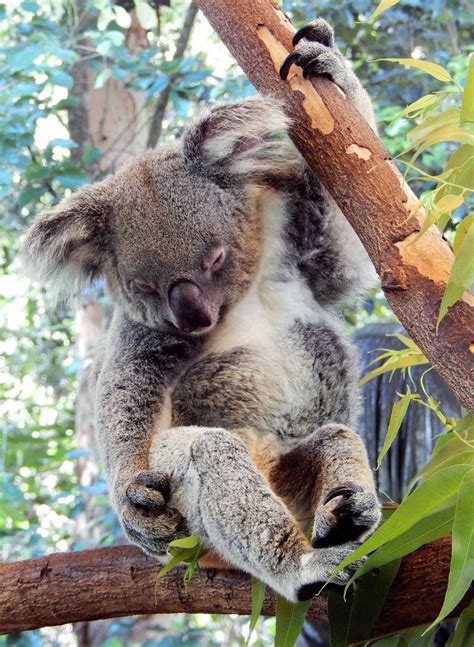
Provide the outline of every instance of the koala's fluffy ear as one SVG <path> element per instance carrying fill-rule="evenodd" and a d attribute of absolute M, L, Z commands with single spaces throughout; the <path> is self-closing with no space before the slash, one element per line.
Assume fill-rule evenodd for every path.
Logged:
<path fill-rule="evenodd" d="M 60 296 L 66 299 L 71 299 L 101 274 L 107 251 L 107 222 L 110 209 L 107 200 L 107 181 L 82 188 L 49 211 L 37 217 L 27 232 L 22 246 L 21 259 L 26 272 L 35 280 L 49 285 L 54 300 Z"/>
<path fill-rule="evenodd" d="M 183 140 L 183 152 L 186 163 L 195 170 L 222 180 L 254 180 L 263 181 L 267 178 L 275 178 L 288 175 L 301 159 L 286 135 L 289 121 L 276 99 L 257 96 L 249 99 L 231 102 L 213 104 L 203 109 L 186 131 Z"/>

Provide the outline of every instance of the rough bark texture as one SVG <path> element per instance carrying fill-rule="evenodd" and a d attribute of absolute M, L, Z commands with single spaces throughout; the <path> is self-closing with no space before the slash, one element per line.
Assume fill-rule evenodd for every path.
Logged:
<path fill-rule="evenodd" d="M 415 244 L 407 246 L 415 237 L 423 218 L 422 212 L 408 222 L 407 217 L 417 200 L 404 182 L 386 150 L 365 121 L 336 85 L 322 77 L 311 81 L 303 79 L 299 68 L 293 66 L 287 82 L 281 81 L 278 72 L 282 62 L 292 48 L 291 41 L 294 29 L 275 0 L 196 0 L 199 6 L 254 85 L 262 94 L 270 94 L 282 100 L 288 113 L 294 119 L 291 134 L 300 151 L 325 184 L 363 242 L 380 276 L 383 289 L 394 311 L 410 334 L 468 410 L 474 411 L 474 299 L 468 295 L 452 307 L 436 332 L 436 322 L 440 304 L 454 259 L 451 248 L 437 228 L 433 227 Z"/>
<path fill-rule="evenodd" d="M 251 591 L 249 578 L 246 574 L 235 571 L 208 568 L 195 576 L 185 591 L 181 570 L 174 571 L 161 579 L 157 578 L 160 566 L 134 546 L 121 546 L 71 553 L 59 553 L 35 559 L 0 565 L 0 633 L 11 633 L 45 626 L 138 614 L 174 613 L 179 611 L 227 614 L 232 613 L 251 614 Z M 441 607 L 448 579 L 450 555 L 450 540 L 446 538 L 425 546 L 404 559 L 384 609 L 373 632 L 375 637 L 433 620 Z M 327 613 L 326 595 L 314 599 L 309 614 L 309 618 L 325 618 Z M 275 597 L 268 591 L 263 608 L 263 615 L 274 615 Z M 459 608 L 466 606 L 474 594 L 472 589 Z"/>

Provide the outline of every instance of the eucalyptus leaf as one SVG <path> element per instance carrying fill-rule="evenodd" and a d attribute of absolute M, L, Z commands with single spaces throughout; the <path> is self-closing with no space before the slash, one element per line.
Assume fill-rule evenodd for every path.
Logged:
<path fill-rule="evenodd" d="M 461 111 L 461 123 L 474 123 L 474 56 L 472 53 L 469 57 L 469 64 L 465 83 L 463 91 L 463 95 Z"/>
<path fill-rule="evenodd" d="M 453 243 L 453 250 L 455 254 L 457 254 L 466 236 L 471 229 L 474 225 L 474 214 L 472 214 L 463 219 L 458 225 L 456 229 L 455 237 Z M 474 149 L 473 152 L 474 155 Z"/>
<path fill-rule="evenodd" d="M 464 292 L 470 288 L 474 283 L 474 224 L 473 222 L 465 234 L 461 243 L 458 248 L 449 278 L 448 284 L 442 298 L 437 323 L 437 328 L 450 307 L 463 296 Z"/>
<path fill-rule="evenodd" d="M 380 567 L 392 561 L 410 553 L 417 549 L 421 546 L 440 538 L 446 536 L 450 533 L 452 527 L 454 516 L 454 507 L 452 506 L 422 518 L 412 527 L 407 531 L 383 545 L 370 555 L 361 567 L 357 570 L 352 579 L 357 579 L 372 570 Z"/>
<path fill-rule="evenodd" d="M 377 458 L 377 469 L 379 469 L 383 458 L 390 448 L 393 443 L 407 412 L 410 403 L 412 399 L 412 395 L 409 389 L 407 394 L 402 395 L 400 399 L 393 404 L 392 410 L 385 438 L 384 444 Z"/>
<path fill-rule="evenodd" d="M 428 61 L 411 58 L 383 58 L 377 60 L 380 61 L 395 62 L 395 63 L 420 70 L 432 76 L 438 80 L 444 82 L 454 82 L 448 71 L 440 65 Z"/>
<path fill-rule="evenodd" d="M 446 643 L 446 647 L 463 647 L 474 644 L 474 599 L 462 612 L 456 624 L 455 630 Z"/>
<path fill-rule="evenodd" d="M 169 548 L 173 548 L 194 549 L 200 545 L 200 539 L 195 535 L 190 535 L 190 536 L 173 540 L 169 544 Z"/>
<path fill-rule="evenodd" d="M 400 505 L 385 523 L 357 549 L 345 558 L 334 571 L 332 577 L 348 565 L 404 533 L 433 510 L 456 493 L 463 478 L 472 468 L 467 465 L 455 465 L 440 471 L 421 483 Z"/>
<path fill-rule="evenodd" d="M 359 386 L 361 386 L 375 377 L 387 372 L 393 372 L 394 370 L 406 368 L 413 366 L 422 365 L 429 363 L 428 359 L 421 352 L 418 354 L 407 354 L 393 361 L 388 362 L 368 373 L 359 381 Z"/>
<path fill-rule="evenodd" d="M 260 616 L 263 605 L 266 587 L 264 583 L 252 576 L 251 580 L 252 602 L 252 610 L 249 628 L 249 633 L 245 644 L 248 646 L 252 635 L 255 629 Z"/>
<path fill-rule="evenodd" d="M 400 0 L 381 0 L 381 1 L 375 10 L 367 19 L 367 21 L 373 21 L 383 13 L 400 2 Z"/>
<path fill-rule="evenodd" d="M 371 572 L 364 575 L 358 582 L 355 591 L 344 599 L 343 591 L 339 590 L 330 590 L 328 596 L 328 615 L 331 639 L 331 647 L 344 647 L 353 643 L 364 641 L 369 639 L 372 630 L 382 609 L 400 565 L 400 560 L 395 560 L 379 569 L 378 573 Z"/>
<path fill-rule="evenodd" d="M 431 628 L 445 618 L 459 603 L 473 582 L 474 574 L 474 468 L 464 475 L 459 488 L 452 531 L 452 552 L 448 584 L 443 605 L 437 617 L 432 623 Z"/>
<path fill-rule="evenodd" d="M 294 646 L 303 626 L 307 612 L 311 603 L 311 600 L 296 603 L 292 603 L 281 596 L 277 596 L 276 611 L 276 619 L 275 640 L 274 647 L 294 647 Z"/>

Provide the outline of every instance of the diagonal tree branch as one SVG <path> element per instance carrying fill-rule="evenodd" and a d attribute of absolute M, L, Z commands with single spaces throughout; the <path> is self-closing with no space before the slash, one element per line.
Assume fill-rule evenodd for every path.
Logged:
<path fill-rule="evenodd" d="M 423 220 L 422 212 L 407 221 L 409 215 L 417 201 L 379 140 L 362 117 L 334 83 L 323 77 L 304 81 L 300 69 L 292 68 L 287 82 L 281 81 L 278 72 L 283 61 L 292 48 L 293 27 L 275 0 L 197 0 L 198 5 L 256 88 L 264 94 L 271 94 L 282 101 L 293 120 L 291 135 L 310 166 L 315 170 L 346 216 L 366 248 L 381 278 L 382 287 L 396 315 L 466 408 L 474 412 L 474 298 L 467 294 L 451 308 L 436 332 L 436 322 L 440 305 L 454 260 L 452 249 L 436 226 L 432 226 L 418 241 L 413 242 Z"/>

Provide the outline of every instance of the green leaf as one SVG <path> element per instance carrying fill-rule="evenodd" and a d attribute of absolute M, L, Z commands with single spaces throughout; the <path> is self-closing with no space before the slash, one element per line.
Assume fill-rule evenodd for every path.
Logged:
<path fill-rule="evenodd" d="M 436 209 L 443 213 L 450 213 L 456 209 L 464 203 L 464 200 L 462 196 L 448 194 L 443 196 L 440 200 L 438 200 L 435 204 Z"/>
<path fill-rule="evenodd" d="M 463 93 L 461 112 L 461 123 L 474 123 L 474 56 L 472 53 L 469 57 L 469 64 L 465 83 Z"/>
<path fill-rule="evenodd" d="M 377 463 L 377 469 L 379 469 L 383 458 L 393 443 L 403 421 L 408 409 L 408 407 L 412 399 L 412 394 L 408 388 L 408 393 L 401 396 L 400 400 L 394 403 L 391 414 L 387 430 L 383 447 L 378 456 Z"/>
<path fill-rule="evenodd" d="M 463 187 L 474 190 L 474 146 L 469 144 L 463 144 L 451 156 L 446 166 L 446 171 L 450 172 L 447 185 L 440 183 L 440 187 L 436 193 L 438 199 L 447 194 L 460 194 L 464 190 Z"/>
<path fill-rule="evenodd" d="M 146 2 L 143 0 L 135 0 L 135 4 L 136 14 L 139 21 L 142 27 L 147 30 L 151 30 L 157 27 L 157 18 L 155 10 Z"/>
<path fill-rule="evenodd" d="M 38 43 L 34 43 L 30 44 L 20 45 L 7 50 L 6 64 L 10 73 L 12 73 L 29 69 L 33 64 L 36 58 L 46 52 L 42 45 Z"/>
<path fill-rule="evenodd" d="M 443 126 L 450 125 L 460 126 L 460 108 L 451 108 L 433 116 L 425 119 L 408 133 L 407 137 L 415 143 L 419 143 L 425 140 L 429 135 Z"/>
<path fill-rule="evenodd" d="M 474 572 L 474 469 L 471 469 L 464 477 L 460 485 L 458 495 L 452 531 L 452 552 L 448 585 L 442 608 L 430 627 L 434 626 L 448 615 L 462 599 L 472 583 Z"/>
<path fill-rule="evenodd" d="M 391 372 L 397 369 L 401 369 L 413 366 L 426 364 L 430 362 L 428 360 L 421 352 L 418 354 L 406 355 L 393 361 L 389 361 L 365 375 L 359 382 L 359 386 L 361 386 L 375 377 L 387 372 Z"/>
<path fill-rule="evenodd" d="M 252 601 L 252 611 L 249 629 L 249 633 L 245 644 L 248 646 L 253 632 L 260 616 L 263 605 L 265 593 L 265 584 L 253 576 L 251 579 Z"/>
<path fill-rule="evenodd" d="M 179 550 L 169 562 L 159 571 L 158 577 L 162 577 L 169 572 L 174 568 L 180 564 L 192 558 L 195 552 L 195 548 L 190 549 L 185 549 Z"/>
<path fill-rule="evenodd" d="M 357 579 L 372 570 L 412 552 L 421 546 L 435 540 L 448 535 L 452 527 L 454 516 L 454 508 L 450 506 L 423 518 L 406 532 L 400 535 L 384 545 L 370 555 L 364 564 L 357 570 L 352 579 Z"/>
<path fill-rule="evenodd" d="M 455 237 L 453 243 L 453 250 L 455 254 L 458 254 L 461 245 L 469 231 L 474 225 L 474 214 L 472 214 L 463 219 L 456 228 L 456 232 Z"/>
<path fill-rule="evenodd" d="M 386 11 L 400 2 L 400 0 L 381 0 L 381 1 L 375 10 L 367 19 L 367 21 L 373 21 L 384 12 Z"/>
<path fill-rule="evenodd" d="M 353 643 L 368 640 L 374 625 L 382 609 L 400 565 L 400 560 L 396 560 L 380 569 L 378 573 L 368 573 L 359 581 L 355 592 L 344 600 L 343 591 L 331 590 L 328 596 L 328 610 L 331 640 L 331 647 L 344 647 Z"/>
<path fill-rule="evenodd" d="M 474 224 L 473 222 L 465 234 L 461 243 L 458 248 L 449 278 L 448 283 L 441 302 L 440 309 L 437 321 L 437 328 L 451 306 L 463 296 L 464 292 L 470 288 L 474 282 Z"/>
<path fill-rule="evenodd" d="M 399 536 L 413 526 L 437 507 L 457 492 L 459 485 L 464 477 L 472 468 L 467 465 L 455 465 L 440 471 L 420 484 L 414 492 L 405 499 L 386 522 L 356 550 L 345 558 L 334 571 L 332 577 L 339 572 L 346 566 Z"/>
<path fill-rule="evenodd" d="M 308 610 L 311 603 L 311 599 L 305 602 L 291 603 L 281 596 L 277 596 L 276 611 L 276 621 L 275 640 L 274 647 L 293 647 L 301 631 Z"/>
<path fill-rule="evenodd" d="M 102 152 L 100 148 L 96 147 L 85 146 L 83 151 L 82 160 L 85 166 L 91 166 L 101 158 Z"/>
<path fill-rule="evenodd" d="M 72 88 L 74 84 L 74 80 L 72 76 L 68 73 L 62 69 L 58 67 L 49 67 L 47 73 L 50 82 L 54 85 L 64 87 L 68 89 Z"/>
<path fill-rule="evenodd" d="M 449 638 L 446 644 L 446 647 L 463 647 L 474 644 L 474 600 L 463 610 L 456 625 L 454 633 Z"/>
<path fill-rule="evenodd" d="M 440 65 L 427 61 L 410 58 L 384 58 L 376 60 L 378 61 L 396 62 L 402 65 L 418 69 L 429 74 L 438 80 L 444 82 L 454 82 L 454 81 L 450 74 Z"/>
<path fill-rule="evenodd" d="M 431 106 L 440 100 L 439 96 L 433 94 L 429 94 L 421 97 L 417 100 L 408 105 L 402 112 L 397 115 L 396 119 L 399 119 L 414 112 L 422 111 L 422 110 Z"/>
<path fill-rule="evenodd" d="M 169 543 L 169 548 L 174 548 L 193 549 L 197 548 L 200 544 L 199 538 L 195 535 L 191 535 L 186 537 L 174 540 Z"/>

